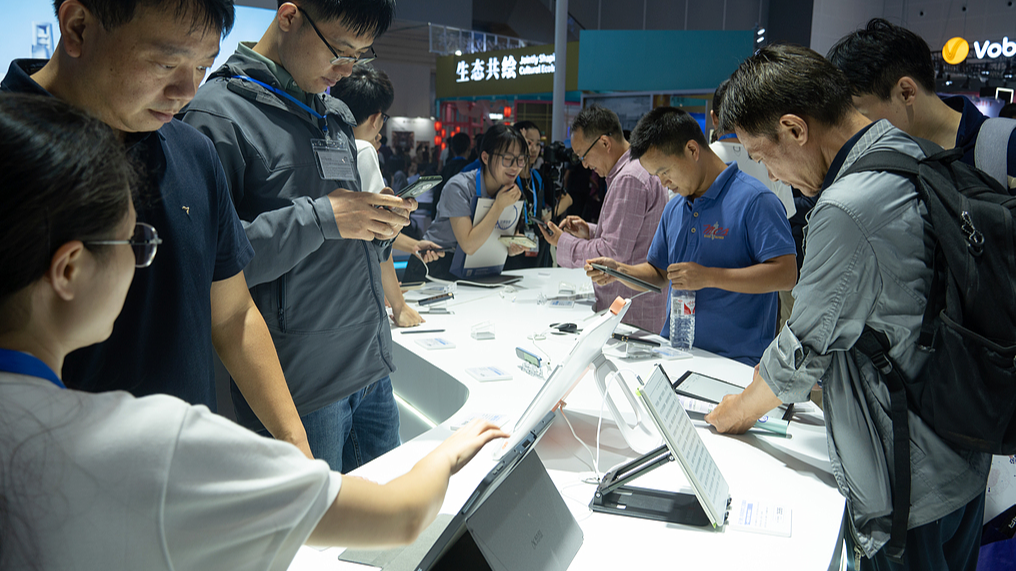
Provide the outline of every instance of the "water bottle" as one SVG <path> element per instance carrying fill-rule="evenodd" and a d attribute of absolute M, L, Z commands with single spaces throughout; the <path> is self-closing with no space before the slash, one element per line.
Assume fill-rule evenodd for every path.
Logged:
<path fill-rule="evenodd" d="M 696 295 L 695 291 L 671 289 L 670 341 L 671 347 L 688 350 L 693 346 L 695 331 L 695 313 Z"/>

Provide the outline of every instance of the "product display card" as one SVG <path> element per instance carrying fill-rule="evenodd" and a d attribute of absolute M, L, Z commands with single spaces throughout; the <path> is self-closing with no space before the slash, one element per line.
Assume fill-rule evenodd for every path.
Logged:
<path fill-rule="evenodd" d="M 455 348 L 455 344 L 446 339 L 438 337 L 434 337 L 432 338 L 425 338 L 416 340 L 417 344 L 429 350 L 433 350 L 450 349 Z"/>
<path fill-rule="evenodd" d="M 790 537 L 792 532 L 792 511 L 789 507 L 763 502 L 736 498 L 732 500 L 728 522 L 729 528 L 734 530 L 773 535 L 783 537 Z"/>
<path fill-rule="evenodd" d="M 477 380 L 482 382 L 491 381 L 508 380 L 512 379 L 512 374 L 510 369 L 504 367 L 492 366 L 468 368 L 465 371 Z"/>

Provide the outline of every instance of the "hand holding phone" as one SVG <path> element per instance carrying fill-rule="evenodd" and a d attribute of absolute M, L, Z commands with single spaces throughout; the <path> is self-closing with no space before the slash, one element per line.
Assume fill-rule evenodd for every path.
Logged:
<path fill-rule="evenodd" d="M 422 176 L 414 183 L 400 190 L 396 196 L 400 198 L 413 198 L 431 189 L 441 183 L 443 179 L 438 175 L 433 176 Z"/>

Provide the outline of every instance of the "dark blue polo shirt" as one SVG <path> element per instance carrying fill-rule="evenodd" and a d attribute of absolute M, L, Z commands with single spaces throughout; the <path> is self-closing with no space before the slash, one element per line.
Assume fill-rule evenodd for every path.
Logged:
<path fill-rule="evenodd" d="M 647 262 L 664 271 L 671 263 L 694 262 L 706 267 L 741 268 L 758 264 L 779 256 L 796 253 L 786 210 L 776 195 L 756 179 L 740 172 L 735 161 L 726 168 L 703 195 L 690 202 L 681 195 L 668 201 L 647 256 Z M 696 293 L 696 317 L 694 346 L 751 365 L 757 364 L 763 352 L 775 338 L 778 308 L 778 293 L 746 294 L 705 287 Z M 670 337 L 670 304 L 661 334 Z"/>
<path fill-rule="evenodd" d="M 956 138 L 956 146 L 964 149 L 963 162 L 975 166 L 974 150 L 978 134 L 982 125 L 989 117 L 983 115 L 970 99 L 964 96 L 955 96 L 942 99 L 949 107 L 961 113 L 961 119 Z M 1016 130 L 1010 136 L 1007 151 L 1007 172 L 1009 176 L 1016 176 Z"/>
<path fill-rule="evenodd" d="M 123 389 L 137 396 L 160 393 L 173 395 L 193 404 L 204 404 L 214 411 L 216 407 L 211 335 L 210 290 L 212 282 L 236 276 L 255 255 L 229 197 L 226 178 L 211 141 L 195 129 L 175 119 L 155 132 L 127 135 L 128 150 L 141 167 L 141 180 L 136 199 L 137 219 L 155 227 L 163 241 L 152 265 L 136 272 L 121 313 L 108 340 L 71 353 L 64 362 L 63 379 L 68 387 L 94 392 Z M 0 86 L 0 90 L 50 95 L 29 76 L 45 64 L 45 60 L 14 60 Z"/>

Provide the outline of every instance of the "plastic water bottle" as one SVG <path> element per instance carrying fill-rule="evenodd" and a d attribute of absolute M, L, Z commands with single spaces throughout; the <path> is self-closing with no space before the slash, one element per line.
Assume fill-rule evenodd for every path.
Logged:
<path fill-rule="evenodd" d="M 670 339 L 671 346 L 680 349 L 689 349 L 693 346 L 695 331 L 695 316 L 696 292 L 694 291 L 672 289 L 671 294 Z"/>

